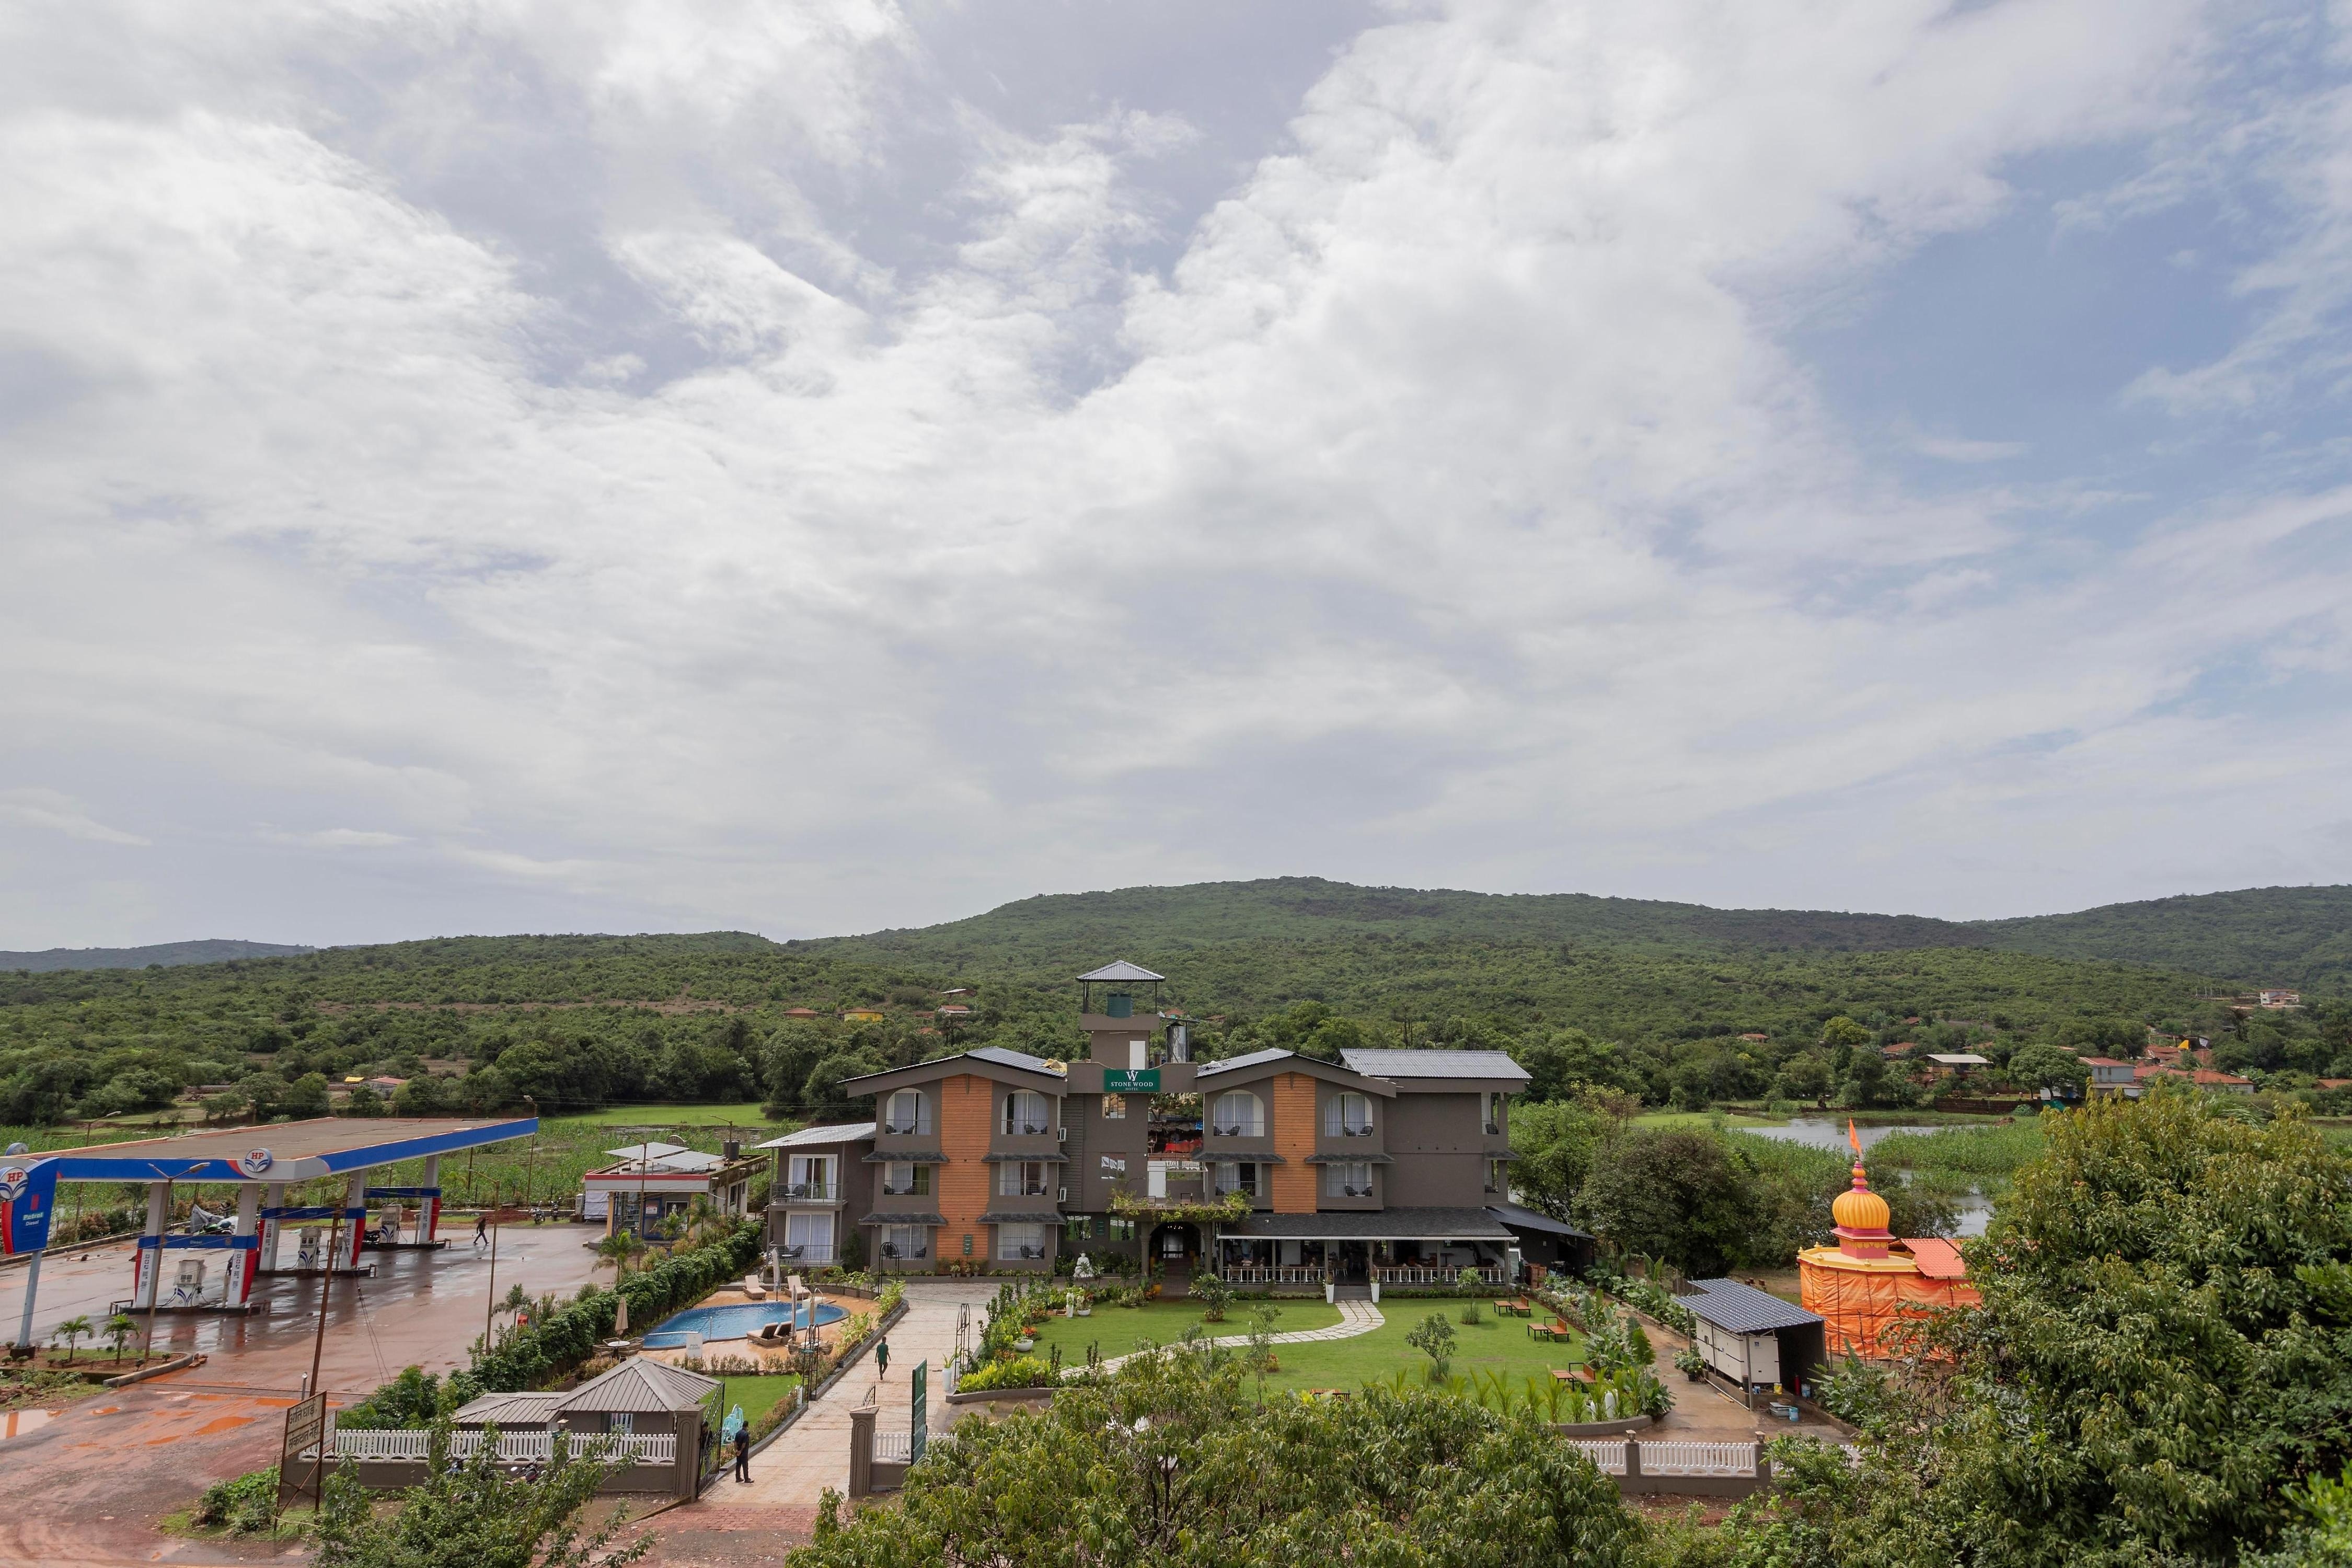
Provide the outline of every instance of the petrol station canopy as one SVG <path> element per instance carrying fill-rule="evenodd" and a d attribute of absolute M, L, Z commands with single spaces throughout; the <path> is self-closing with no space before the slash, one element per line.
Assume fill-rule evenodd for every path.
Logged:
<path fill-rule="evenodd" d="M 197 1131 L 170 1137 L 42 1152 L 32 1158 L 55 1161 L 64 1182 L 148 1182 L 293 1183 L 373 1168 L 395 1162 L 451 1153 L 529 1136 L 539 1129 L 536 1118 L 496 1119 L 326 1119 Z"/>

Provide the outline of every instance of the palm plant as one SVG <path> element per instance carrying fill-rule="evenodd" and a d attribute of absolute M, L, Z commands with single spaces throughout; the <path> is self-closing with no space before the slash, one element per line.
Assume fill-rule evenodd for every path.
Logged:
<path fill-rule="evenodd" d="M 127 1341 L 138 1333 L 138 1325 L 132 1318 L 126 1314 L 118 1312 L 110 1317 L 99 1331 L 112 1344 L 115 1362 L 120 1363 Z"/>
<path fill-rule="evenodd" d="M 85 1315 L 77 1315 L 59 1323 L 53 1332 L 52 1344 L 62 1339 L 67 1347 L 67 1362 L 69 1365 L 73 1361 L 76 1345 L 79 1340 L 92 1336 L 95 1331 L 90 1320 Z"/>

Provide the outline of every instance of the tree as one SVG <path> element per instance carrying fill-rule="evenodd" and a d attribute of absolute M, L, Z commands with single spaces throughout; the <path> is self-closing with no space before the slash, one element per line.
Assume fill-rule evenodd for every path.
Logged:
<path fill-rule="evenodd" d="M 1753 1171 L 1717 1136 L 1700 1131 L 1631 1134 L 1601 1152 L 1579 1196 L 1580 1206 L 1598 1232 L 1624 1251 L 1665 1260 L 1687 1276 L 1711 1275 L 1741 1255 L 1758 1229 L 1760 1215 Z"/>
<path fill-rule="evenodd" d="M 93 1336 L 95 1331 L 90 1320 L 87 1315 L 76 1315 L 58 1323 L 53 1331 L 52 1343 L 63 1341 L 67 1348 L 67 1362 L 69 1365 L 73 1361 L 76 1346 L 80 1340 Z"/>
<path fill-rule="evenodd" d="M 808 1072 L 801 1087 L 802 1110 L 798 1113 L 815 1122 L 845 1121 L 862 1110 L 871 1121 L 874 1100 L 849 1096 L 841 1087 L 844 1080 L 885 1070 L 887 1065 L 877 1055 L 866 1049 L 835 1050 L 820 1058 Z"/>
<path fill-rule="evenodd" d="M 1850 1016 L 1838 1015 L 1824 1022 L 1821 1035 L 1821 1045 L 1834 1051 L 1842 1047 L 1849 1049 L 1871 1046 L 1873 1038 L 1871 1032 Z"/>
<path fill-rule="evenodd" d="M 2011 1080 L 2020 1088 L 2083 1090 L 2088 1073 L 2075 1055 L 2050 1045 L 2036 1043 L 2022 1047 L 2011 1054 L 2005 1070 Z"/>
<path fill-rule="evenodd" d="M 1444 1314 L 1441 1312 L 1427 1315 L 1406 1336 L 1408 1345 L 1422 1352 L 1431 1359 L 1430 1377 L 1433 1382 L 1441 1381 L 1445 1377 L 1455 1338 L 1454 1328 Z"/>
<path fill-rule="evenodd" d="M 370 1118 L 384 1115 L 386 1108 L 383 1096 L 364 1082 L 353 1088 L 346 1098 L 341 1111 L 345 1117 Z"/>
<path fill-rule="evenodd" d="M 312 1072 L 303 1076 L 288 1087 L 284 1097 L 275 1109 L 298 1120 L 328 1116 L 331 1110 L 327 1082 L 323 1073 Z"/>
<path fill-rule="evenodd" d="M 1584 1098 L 1549 1102 L 1516 1103 L 1509 1115 L 1509 1135 L 1514 1156 L 1509 1173 L 1512 1190 L 1529 1205 L 1563 1222 L 1572 1219 L 1575 1198 L 1591 1173 L 1594 1153 L 1614 1129 L 1615 1121 L 1594 1105 L 1589 1087 Z"/>
<path fill-rule="evenodd" d="M 863 1509 L 848 1519 L 829 1496 L 811 1545 L 793 1554 L 798 1568 L 938 1568 L 938 1564 L 1117 1563 L 1128 1568 L 1204 1568 L 1231 1563 L 1456 1565 L 1471 1568 L 1629 1568 L 1643 1552 L 1641 1529 L 1609 1479 L 1525 1412 L 1508 1418 L 1437 1393 L 1369 1388 L 1349 1400 L 1277 1399 L 1261 1408 L 1245 1394 L 1238 1360 L 1210 1369 L 1199 1356 L 1160 1352 L 1131 1361 L 1118 1375 L 1069 1384 L 1038 1413 L 994 1422 L 969 1421 L 909 1473 L 897 1507 Z"/>
<path fill-rule="evenodd" d="M 1234 1296 L 1234 1288 L 1214 1271 L 1205 1271 L 1192 1278 L 1190 1294 L 1202 1302 L 1202 1321 L 1208 1322 L 1223 1322 Z"/>
<path fill-rule="evenodd" d="M 1804 1051 L 1791 1057 L 1782 1064 L 1775 1077 L 1769 1091 L 1774 1099 L 1794 1100 L 1811 1100 L 1818 1106 L 1825 1106 L 1833 1082 L 1829 1057 L 1822 1051 Z"/>
<path fill-rule="evenodd" d="M 136 1321 L 127 1314 L 117 1312 L 109 1317 L 98 1331 L 112 1345 L 114 1360 L 119 1363 L 128 1341 L 138 1334 L 139 1328 Z"/>
<path fill-rule="evenodd" d="M 620 1568 L 643 1557 L 655 1543 L 650 1535 L 624 1549 L 612 1546 L 628 1519 L 624 1508 L 590 1531 L 583 1516 L 612 1467 L 595 1457 L 572 1458 L 568 1442 L 554 1443 L 551 1462 L 536 1479 L 508 1475 L 498 1458 L 494 1432 L 488 1431 L 474 1456 L 459 1466 L 449 1458 L 451 1429 L 445 1421 L 432 1428 L 425 1482 L 404 1491 L 398 1510 L 380 1515 L 374 1508 L 380 1495 L 362 1484 L 349 1461 L 325 1482 L 317 1527 L 320 1568 L 432 1568 L 444 1564 L 478 1568 Z"/>
<path fill-rule="evenodd" d="M 2294 1516 L 2286 1490 L 2299 1479 L 2339 1470 L 2352 1455 L 2352 1156 L 2291 1115 L 2265 1125 L 2229 1118 L 2189 1090 L 2160 1089 L 2141 1100 L 2103 1100 L 2051 1119 L 2044 1157 L 2021 1168 L 1986 1238 L 1970 1248 L 1971 1275 L 1984 1305 L 1949 1326 L 1964 1400 L 1943 1447 L 1944 1504 L 1982 1522 L 1990 1562 L 2101 1565 L 2144 1562 L 2229 1563 L 2244 1548 L 2273 1543 Z"/>

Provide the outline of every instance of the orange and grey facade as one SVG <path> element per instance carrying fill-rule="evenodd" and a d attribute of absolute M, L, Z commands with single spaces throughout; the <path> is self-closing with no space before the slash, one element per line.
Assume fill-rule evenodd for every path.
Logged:
<path fill-rule="evenodd" d="M 1424 1282 L 1470 1266 L 1499 1277 L 1515 1259 L 1569 1264 L 1587 1237 L 1508 1203 L 1508 1100 L 1528 1077 L 1501 1051 L 1355 1050 L 1335 1063 L 1276 1050 L 1197 1065 L 1190 1059 L 1183 1022 L 1134 1012 L 1127 989 L 1160 977 L 1121 963 L 1081 979 L 1115 987 L 1100 1012 L 1081 1001 L 1087 1055 L 1066 1063 L 991 1047 L 848 1081 L 847 1089 L 876 1102 L 874 1124 L 796 1133 L 791 1157 L 861 1169 L 856 1201 L 840 1183 L 844 1220 L 866 1231 L 867 1258 L 885 1271 L 1066 1269 L 1079 1253 L 1140 1250 L 1156 1260 L 1210 1266 L 1238 1282 L 1285 1285 Z M 1202 1210 L 1237 1193 L 1247 1205 L 1242 1218 L 1202 1217 Z"/>

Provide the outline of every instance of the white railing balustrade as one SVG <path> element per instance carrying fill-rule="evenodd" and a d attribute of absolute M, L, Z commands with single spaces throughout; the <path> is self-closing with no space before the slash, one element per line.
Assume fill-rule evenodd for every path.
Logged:
<path fill-rule="evenodd" d="M 873 1436 L 872 1458 L 877 1462 L 903 1464 L 911 1463 L 911 1431 L 877 1432 Z"/>
<path fill-rule="evenodd" d="M 1638 1445 L 1643 1475 L 1752 1476 L 1756 1470 L 1758 1446 L 1753 1442 L 1726 1441 L 1643 1441 Z"/>
<path fill-rule="evenodd" d="M 1232 1264 L 1219 1270 L 1221 1278 L 1234 1284 L 1303 1284 L 1318 1285 L 1324 1282 L 1326 1275 L 1323 1266 L 1273 1266 L 1248 1264 Z"/>
<path fill-rule="evenodd" d="M 424 1462 L 429 1456 L 430 1434 L 425 1430 L 338 1430 L 333 1434 L 336 1458 L 361 1461 Z M 613 1435 L 570 1433 L 571 1454 L 577 1458 L 601 1444 L 611 1458 L 642 1466 L 670 1465 L 676 1461 L 676 1434 Z M 507 1464 L 548 1463 L 552 1458 L 553 1434 L 542 1432 L 501 1432 L 496 1458 Z M 484 1434 L 473 1429 L 451 1433 L 449 1454 L 454 1460 L 471 1459 L 480 1449 Z M 316 1460 L 316 1447 L 299 1457 Z"/>
<path fill-rule="evenodd" d="M 1405 1285 L 1443 1285 L 1457 1283 L 1464 1266 L 1404 1265 L 1401 1266 L 1375 1266 L 1372 1270 L 1373 1277 L 1382 1284 Z M 1499 1287 L 1504 1281 L 1504 1271 L 1499 1267 L 1479 1266 L 1472 1270 L 1483 1284 Z"/>
<path fill-rule="evenodd" d="M 1620 1439 L 1570 1438 L 1568 1443 L 1581 1453 L 1604 1473 L 1618 1476 L 1625 1474 L 1625 1443 Z"/>

